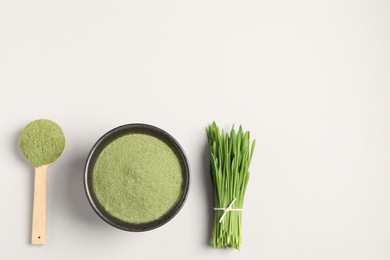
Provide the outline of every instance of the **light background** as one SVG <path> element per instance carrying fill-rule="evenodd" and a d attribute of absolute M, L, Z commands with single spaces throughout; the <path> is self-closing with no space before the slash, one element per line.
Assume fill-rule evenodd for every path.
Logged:
<path fill-rule="evenodd" d="M 0 130 L 1 182 L 0 259 L 258 259 L 266 260 L 339 259 L 390 260 L 390 2 L 385 0 L 275 1 L 185 1 L 129 1 L 75 0 L 65 1 L 41 0 L 31 1 L 1 0 L 0 5 Z M 192 182 L 188 199 L 181 212 L 168 224 L 154 231 L 143 233 L 129 233 L 117 230 L 100 220 L 88 204 L 83 188 L 83 168 L 89 150 L 102 134 L 120 124 L 142 122 L 157 125 L 176 137 L 187 153 L 192 170 Z M 254 156 L 244 210 L 242 251 L 212 250 L 208 245 L 212 212 L 210 184 L 208 174 L 205 128 L 213 119 L 227 129 L 233 124 L 242 124 L 257 140 L 257 149 Z M 66 133 L 67 147 L 62 157 L 49 169 L 48 218 L 47 244 L 42 247 L 29 246 L 31 221 L 33 168 L 24 161 L 17 148 L 18 133 L 28 122 L 38 118 L 49 118 L 60 124 Z"/>

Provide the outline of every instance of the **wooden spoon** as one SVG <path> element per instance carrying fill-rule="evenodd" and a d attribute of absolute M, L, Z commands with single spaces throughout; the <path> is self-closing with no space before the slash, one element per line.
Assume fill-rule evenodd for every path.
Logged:
<path fill-rule="evenodd" d="M 46 243 L 46 204 L 47 182 L 47 172 L 48 166 L 59 158 L 63 151 L 65 146 L 65 137 L 61 128 L 55 123 L 46 119 L 40 119 L 29 123 L 22 131 L 19 138 L 19 146 L 23 155 L 35 168 L 34 193 L 32 231 L 31 243 L 35 245 L 42 245 Z"/>

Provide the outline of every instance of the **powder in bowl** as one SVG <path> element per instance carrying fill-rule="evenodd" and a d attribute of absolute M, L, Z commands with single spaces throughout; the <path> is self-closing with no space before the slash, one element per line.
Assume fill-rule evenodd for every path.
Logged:
<path fill-rule="evenodd" d="M 179 201 L 182 195 L 184 183 L 183 169 L 179 159 L 175 152 L 163 141 L 158 138 L 148 134 L 138 133 L 132 133 L 119 137 L 107 144 L 101 151 L 94 164 L 92 174 L 93 190 L 97 199 L 103 208 L 112 216 L 125 222 L 133 224 L 143 224 L 153 222 L 159 220 L 171 211 Z"/>

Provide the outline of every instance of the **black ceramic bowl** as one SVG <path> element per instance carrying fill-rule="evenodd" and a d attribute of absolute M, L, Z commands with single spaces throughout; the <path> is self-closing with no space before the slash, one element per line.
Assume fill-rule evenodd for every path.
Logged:
<path fill-rule="evenodd" d="M 122 230 L 135 232 L 152 230 L 165 224 L 171 220 L 181 209 L 186 199 L 189 188 L 189 165 L 185 154 L 179 143 L 169 134 L 160 128 L 150 125 L 136 123 L 138 124 L 128 124 L 115 128 L 108 132 L 99 139 L 90 151 L 85 168 L 84 183 L 86 194 L 91 205 L 94 210 L 104 221 L 113 226 Z M 99 202 L 94 193 L 92 177 L 93 179 L 93 169 L 97 158 L 101 152 L 109 143 L 122 136 L 137 133 L 147 134 L 158 138 L 167 144 L 176 154 L 181 164 L 183 171 L 184 184 L 183 184 L 181 197 L 174 207 L 166 214 L 161 218 L 155 221 L 144 224 L 136 224 L 125 222 L 109 214 Z"/>

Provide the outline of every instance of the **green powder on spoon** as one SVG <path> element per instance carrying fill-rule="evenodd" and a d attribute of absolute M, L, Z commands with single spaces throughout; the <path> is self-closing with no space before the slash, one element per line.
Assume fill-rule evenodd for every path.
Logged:
<path fill-rule="evenodd" d="M 64 149 L 65 145 L 65 137 L 63 132 L 59 125 L 54 122 L 50 120 L 44 119 L 40 119 L 31 122 L 23 129 L 20 135 L 19 140 L 19 146 L 22 153 L 26 160 L 30 162 L 34 167 L 38 167 L 50 164 L 57 160 L 62 153 Z"/>
<path fill-rule="evenodd" d="M 106 146 L 101 152 L 97 158 L 93 168 L 93 186 L 94 192 L 99 202 L 109 214 L 125 222 L 136 224 L 144 224 L 158 220 L 167 214 L 178 202 L 181 196 L 184 183 L 183 176 L 183 169 L 177 156 L 167 144 L 161 140 L 150 135 L 149 134 L 130 134 L 117 138 Z"/>

